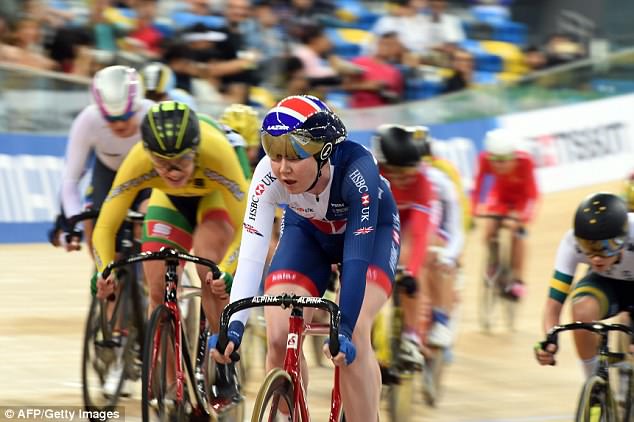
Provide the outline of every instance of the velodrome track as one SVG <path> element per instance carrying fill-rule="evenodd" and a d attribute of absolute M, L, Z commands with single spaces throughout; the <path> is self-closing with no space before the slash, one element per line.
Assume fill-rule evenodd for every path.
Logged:
<path fill-rule="evenodd" d="M 516 332 L 508 333 L 500 323 L 491 336 L 479 332 L 476 313 L 477 277 L 481 260 L 481 235 L 479 227 L 469 235 L 464 262 L 467 281 L 463 293 L 464 302 L 459 336 L 455 349 L 455 360 L 446 373 L 444 394 L 437 408 L 431 409 L 423 405 L 422 394 L 415 395 L 415 420 L 446 422 L 505 421 L 572 421 L 582 378 L 569 333 L 562 337 L 558 366 L 541 368 L 533 360 L 532 344 L 541 339 L 541 314 L 557 246 L 561 235 L 569 228 L 576 205 L 588 193 L 599 190 L 620 191 L 620 181 L 542 196 L 537 221 L 530 229 L 527 280 L 529 292 L 519 311 Z M 0 245 L 0 406 L 53 405 L 81 406 L 80 361 L 84 321 L 88 303 L 88 278 L 90 263 L 86 252 L 70 254 L 54 249 L 47 244 Z M 331 373 L 330 369 L 312 368 L 309 398 L 314 420 L 327 420 Z M 138 398 L 126 400 L 126 420 L 137 421 L 140 413 Z M 257 389 L 257 384 L 248 384 L 249 407 Z M 252 379 L 262 379 L 260 369 Z M 569 320 L 569 312 L 566 306 L 564 321 Z M 7 420 L 1 413 L 0 420 Z"/>

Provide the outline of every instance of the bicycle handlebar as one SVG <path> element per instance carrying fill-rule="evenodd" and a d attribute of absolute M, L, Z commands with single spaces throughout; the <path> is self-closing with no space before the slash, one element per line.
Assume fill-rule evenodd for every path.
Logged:
<path fill-rule="evenodd" d="M 632 328 L 626 325 L 617 323 L 613 324 L 609 324 L 600 322 L 574 322 L 563 325 L 557 325 L 550 329 L 546 337 L 545 343 L 553 344 L 557 346 L 558 342 L 558 335 L 560 332 L 572 330 L 577 330 L 581 329 L 590 331 L 605 337 L 611 331 L 619 331 L 629 335 L 634 342 L 634 332 Z"/>
<path fill-rule="evenodd" d="M 208 267 L 212 273 L 214 279 L 221 278 L 221 271 L 213 261 L 203 258 L 195 256 L 169 248 L 163 248 L 157 252 L 144 252 L 116 261 L 110 262 L 101 274 L 104 279 L 108 277 L 113 269 L 143 261 L 152 260 L 184 260 Z"/>
<path fill-rule="evenodd" d="M 333 357 L 339 353 L 340 347 L 338 336 L 339 328 L 341 317 L 339 306 L 335 303 L 327 299 L 315 297 L 301 296 L 283 294 L 276 296 L 263 295 L 245 298 L 229 304 L 225 308 L 222 313 L 220 321 L 220 330 L 217 348 L 220 353 L 223 354 L 228 343 L 228 337 L 227 333 L 228 329 L 229 321 L 232 315 L 240 311 L 256 307 L 267 306 L 280 306 L 285 309 L 290 307 L 307 308 L 316 308 L 324 310 L 330 314 L 329 331 L 329 346 L 330 352 Z"/>
<path fill-rule="evenodd" d="M 100 209 L 89 209 L 82 212 L 67 219 L 68 231 L 73 231 L 78 223 L 85 220 L 96 218 L 99 216 Z M 128 210 L 126 217 L 126 221 L 134 223 L 142 223 L 144 220 L 145 214 L 132 210 Z"/>

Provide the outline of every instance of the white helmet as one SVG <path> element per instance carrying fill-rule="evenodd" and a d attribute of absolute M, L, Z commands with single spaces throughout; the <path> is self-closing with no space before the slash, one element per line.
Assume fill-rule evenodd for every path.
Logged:
<path fill-rule="evenodd" d="M 175 77 L 172 71 L 168 65 L 160 62 L 151 62 L 142 69 L 140 73 L 142 78 L 145 91 L 153 92 L 159 94 L 166 94 L 175 87 Z"/>
<path fill-rule="evenodd" d="M 94 101 L 103 116 L 107 120 L 127 119 L 136 111 L 140 108 L 143 94 L 139 76 L 136 70 L 133 68 L 125 66 L 116 65 L 102 69 L 95 74 L 92 85 L 92 93 Z"/>
<path fill-rule="evenodd" d="M 493 155 L 511 155 L 519 148 L 519 139 L 514 133 L 506 129 L 498 128 L 487 132 L 484 143 L 484 147 L 485 151 Z"/>

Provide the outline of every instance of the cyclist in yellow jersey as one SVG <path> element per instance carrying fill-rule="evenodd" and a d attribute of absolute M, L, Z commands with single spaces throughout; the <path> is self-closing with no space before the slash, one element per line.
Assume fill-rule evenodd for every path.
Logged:
<path fill-rule="evenodd" d="M 212 289 L 218 292 L 220 285 L 230 287 L 231 275 L 235 270 L 248 186 L 235 152 L 221 130 L 197 117 L 185 104 L 171 101 L 155 104 L 148 112 L 142 123 L 142 142 L 133 147 L 119 169 L 111 189 L 102 207 L 93 235 L 94 255 L 100 273 L 113 258 L 115 233 L 125 217 L 125 213 L 138 191 L 145 188 L 153 188 L 144 225 L 143 250 L 157 250 L 164 246 L 185 250 L 193 249 L 197 255 L 219 262 L 225 274 L 223 280 L 211 281 L 206 268 L 197 268 L 201 280 L 208 280 L 203 285 L 203 306 L 212 330 L 217 331 L 219 314 L 229 298 L 226 293 L 213 294 Z M 149 285 L 150 312 L 164 300 L 164 264 L 160 261 L 145 261 L 144 272 Z M 113 291 L 114 276 L 105 280 L 100 276 L 97 284 L 99 297 L 105 297 Z"/>

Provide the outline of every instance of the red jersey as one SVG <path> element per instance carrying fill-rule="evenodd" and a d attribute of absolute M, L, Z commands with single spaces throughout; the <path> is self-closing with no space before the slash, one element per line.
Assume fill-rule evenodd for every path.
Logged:
<path fill-rule="evenodd" d="M 496 212 L 506 214 L 512 211 L 517 211 L 524 222 L 530 221 L 533 217 L 535 205 L 538 197 L 538 190 L 535 175 L 534 162 L 530 154 L 517 150 L 515 168 L 509 174 L 499 175 L 495 173 L 488 158 L 489 153 L 485 152 L 480 153 L 478 171 L 475 188 L 472 193 L 472 210 L 476 210 L 482 190 L 484 178 L 488 175 L 494 178 L 493 186 L 487 196 L 487 205 Z"/>
<path fill-rule="evenodd" d="M 394 183 L 389 184 L 399 211 L 402 232 L 408 230 L 411 237 L 410 254 L 406 268 L 415 278 L 425 262 L 428 244 L 429 234 L 436 228 L 432 217 L 435 209 L 435 194 L 431 183 L 424 172 L 424 168 L 422 168 L 412 176 L 412 181 L 405 186 L 398 186 Z M 381 174 L 389 181 L 384 169 L 380 167 Z"/>

